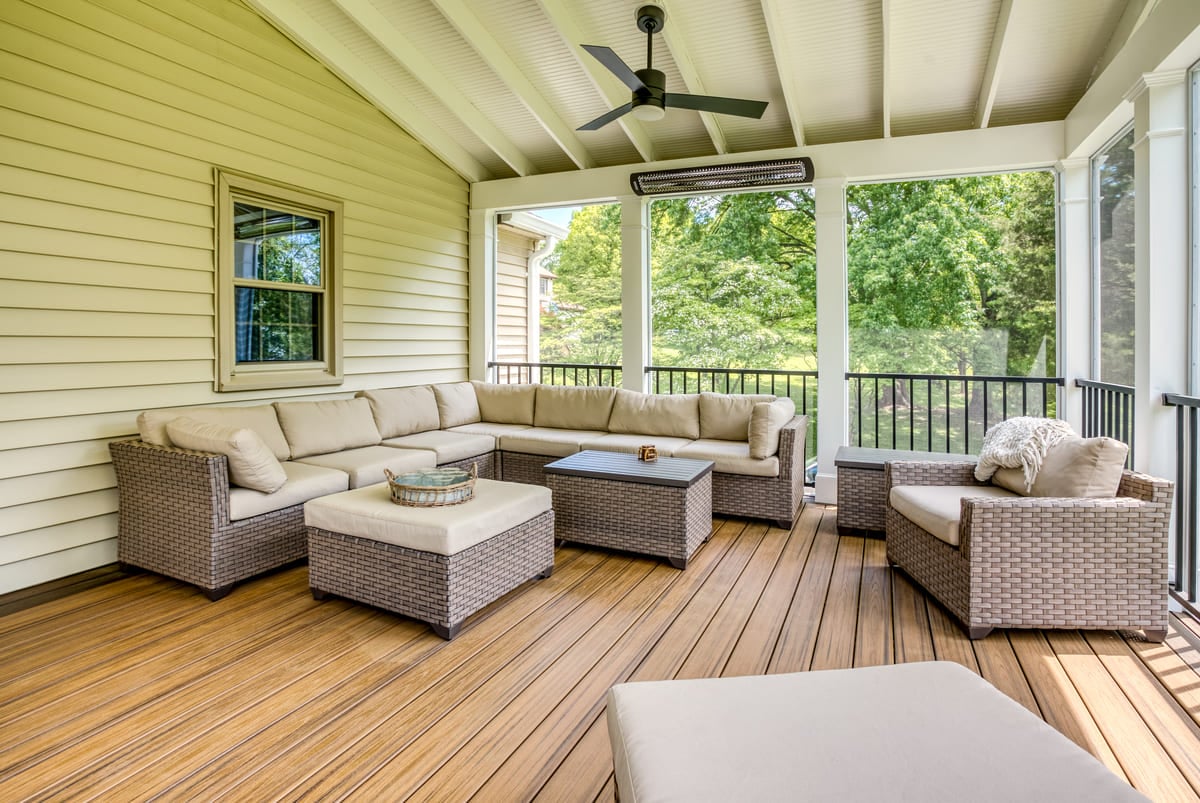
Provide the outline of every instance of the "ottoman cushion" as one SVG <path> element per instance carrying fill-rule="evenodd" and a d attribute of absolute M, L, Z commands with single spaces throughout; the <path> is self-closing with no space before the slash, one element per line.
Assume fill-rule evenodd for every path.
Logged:
<path fill-rule="evenodd" d="M 550 490 L 541 486 L 525 485 L 480 479 L 476 481 L 474 497 L 464 504 L 424 508 L 391 504 L 389 486 L 384 483 L 314 500 L 305 504 L 305 522 L 307 526 L 442 555 L 454 555 L 499 533 L 510 529 L 551 509 Z"/>

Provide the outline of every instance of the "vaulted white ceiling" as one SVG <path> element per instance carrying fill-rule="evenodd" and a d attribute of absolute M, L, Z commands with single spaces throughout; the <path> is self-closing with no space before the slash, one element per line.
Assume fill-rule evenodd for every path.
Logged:
<path fill-rule="evenodd" d="M 662 0 L 667 25 L 655 38 L 654 67 L 666 73 L 668 91 L 766 100 L 770 103 L 760 120 L 671 109 L 661 121 L 643 122 L 629 115 L 595 132 L 575 129 L 630 99 L 630 91 L 579 45 L 611 46 L 634 70 L 645 66 L 646 37 L 635 25 L 635 0 L 248 0 L 262 15 L 333 70 L 468 179 L 474 181 L 664 160 L 1062 120 L 1151 10 L 1158 0 Z"/>

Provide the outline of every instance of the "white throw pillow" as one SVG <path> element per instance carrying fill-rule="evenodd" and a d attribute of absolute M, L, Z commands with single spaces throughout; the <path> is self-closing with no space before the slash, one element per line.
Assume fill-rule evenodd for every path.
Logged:
<path fill-rule="evenodd" d="M 208 423 L 185 417 L 179 417 L 167 423 L 166 431 L 173 444 L 181 448 L 226 455 L 231 484 L 266 493 L 272 493 L 282 487 L 288 478 L 281 464 L 261 437 L 253 430 Z"/>
<path fill-rule="evenodd" d="M 795 404 L 789 397 L 782 397 L 773 402 L 755 404 L 751 416 L 749 426 L 749 447 L 750 457 L 754 459 L 763 459 L 777 454 L 781 429 L 795 416 Z"/>

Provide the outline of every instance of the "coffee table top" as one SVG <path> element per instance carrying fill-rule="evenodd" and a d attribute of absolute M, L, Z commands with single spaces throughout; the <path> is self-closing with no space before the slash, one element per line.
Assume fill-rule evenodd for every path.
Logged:
<path fill-rule="evenodd" d="M 708 460 L 662 457 L 652 462 L 639 461 L 635 454 L 595 450 L 585 450 L 545 465 L 545 472 L 598 479 L 631 481 L 646 484 L 679 487 L 688 487 L 713 469 L 714 463 Z"/>
<path fill-rule="evenodd" d="M 977 462 L 978 457 L 974 455 L 951 453 L 899 450 L 865 447 L 842 446 L 836 451 L 835 462 L 836 467 L 856 468 L 882 471 L 885 463 L 894 461 Z"/>

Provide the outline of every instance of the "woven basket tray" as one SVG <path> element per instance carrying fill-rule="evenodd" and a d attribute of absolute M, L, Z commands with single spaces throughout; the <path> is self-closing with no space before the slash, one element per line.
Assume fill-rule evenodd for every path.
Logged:
<path fill-rule="evenodd" d="M 385 468 L 384 472 L 389 484 L 391 499 L 396 504 L 418 507 L 430 507 L 460 504 L 472 498 L 478 471 L 477 464 L 473 464 L 470 473 L 458 468 L 445 468 L 425 469 L 398 475 Z"/>

